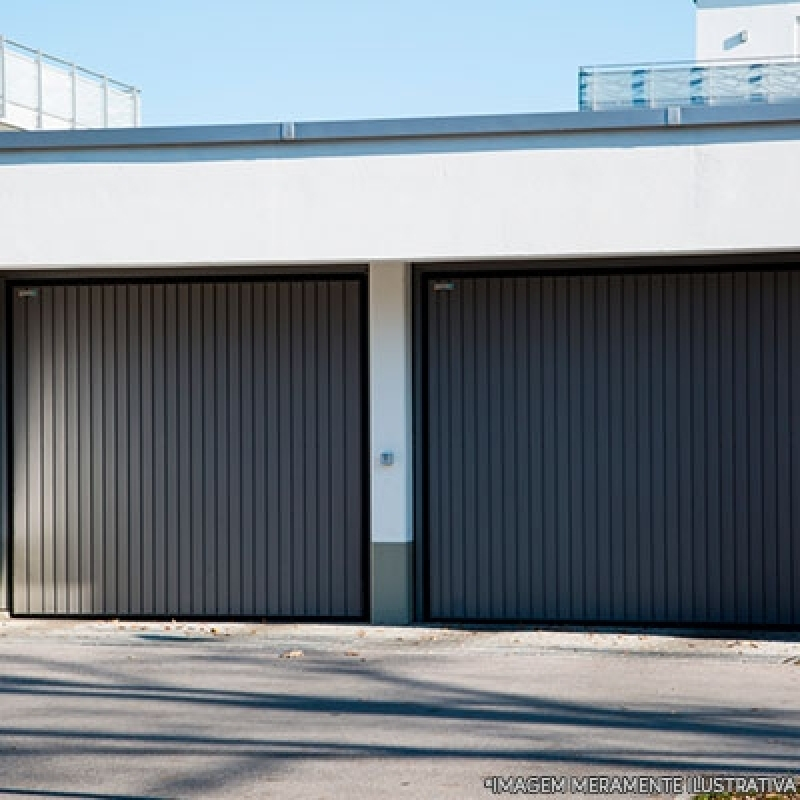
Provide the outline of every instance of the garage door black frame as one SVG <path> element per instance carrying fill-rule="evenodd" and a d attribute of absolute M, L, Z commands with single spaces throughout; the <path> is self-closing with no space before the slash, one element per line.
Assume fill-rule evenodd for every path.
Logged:
<path fill-rule="evenodd" d="M 428 375 L 427 339 L 429 322 L 428 288 L 431 283 L 461 278 L 530 276 L 548 277 L 668 274 L 758 271 L 771 269 L 800 270 L 800 253 L 791 252 L 635 257 L 484 261 L 465 261 L 416 263 L 412 265 L 413 284 L 412 337 L 413 365 L 413 434 L 415 443 L 413 496 L 415 541 L 414 550 L 414 618 L 416 622 L 484 626 L 488 624 L 530 625 L 562 627 L 569 626 L 608 628 L 642 627 L 641 623 L 621 623 L 614 621 L 556 620 L 539 619 L 527 621 L 497 619 L 489 623 L 484 619 L 442 620 L 431 616 L 430 538 L 428 534 L 430 507 L 429 453 L 430 439 L 427 399 L 429 390 Z M 740 623 L 695 623 L 653 622 L 645 625 L 652 629 L 745 630 L 751 629 L 786 631 L 800 630 L 797 625 L 755 625 Z"/>
<path fill-rule="evenodd" d="M 364 613 L 357 617 L 271 617 L 240 615 L 225 617 L 233 621 L 252 621 L 268 619 L 284 622 L 368 622 L 371 615 L 370 457 L 369 424 L 370 416 L 369 393 L 369 343 L 368 268 L 365 264 L 340 265 L 333 269 L 321 269 L 317 266 L 283 267 L 239 267 L 235 269 L 215 267 L 196 267 L 181 269 L 60 270 L 8 272 L 0 281 L 3 302 L 0 306 L 0 329 L 4 333 L 0 346 L 0 426 L 6 441 L 0 445 L 0 517 L 4 530 L 0 532 L 0 558 L 0 611 L 5 606 L 13 617 L 24 618 L 38 615 L 15 614 L 13 592 L 13 504 L 14 460 L 12 427 L 13 423 L 13 325 L 12 304 L 15 290 L 29 285 L 44 286 L 85 286 L 138 284 L 165 285 L 211 283 L 277 282 L 335 280 L 357 280 L 359 285 L 361 393 L 360 401 L 361 463 L 361 605 Z M 112 619 L 119 615 L 57 615 L 64 619 Z M 155 621 L 189 618 L 171 614 L 146 616 Z"/>

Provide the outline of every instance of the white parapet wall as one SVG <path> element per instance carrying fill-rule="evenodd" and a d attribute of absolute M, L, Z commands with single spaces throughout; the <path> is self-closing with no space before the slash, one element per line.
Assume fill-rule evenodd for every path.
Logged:
<path fill-rule="evenodd" d="M 589 119 L 622 120 L 623 113 L 560 115 L 552 124 L 561 131 L 428 139 L 254 143 L 225 146 L 191 142 L 192 130 L 162 132 L 169 146 L 131 146 L 41 150 L 3 148 L 3 143 L 48 137 L 102 137 L 105 133 L 4 134 L 0 142 L 0 269 L 273 264 L 339 264 L 352 262 L 571 257 L 782 250 L 799 250 L 800 111 L 797 118 L 741 124 L 666 125 L 644 130 L 641 122 L 615 130 L 568 128 Z M 144 129 L 124 135 L 154 142 L 160 134 Z"/>
<path fill-rule="evenodd" d="M 789 2 L 781 0 L 697 0 L 696 31 L 696 57 L 698 61 L 725 59 L 743 59 L 751 61 L 761 59 L 796 57 L 800 56 L 800 2 Z"/>

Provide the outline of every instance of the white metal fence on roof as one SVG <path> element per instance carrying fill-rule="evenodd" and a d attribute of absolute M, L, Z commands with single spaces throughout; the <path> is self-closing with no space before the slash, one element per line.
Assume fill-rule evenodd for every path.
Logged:
<path fill-rule="evenodd" d="M 136 88 L 119 82 L 102 75 L 11 41 L 0 36 L 0 123 L 23 129 L 101 128 L 136 127 L 140 125 L 140 93 Z"/>
<path fill-rule="evenodd" d="M 642 107 L 663 108 L 670 106 L 705 105 L 736 105 L 752 103 L 774 103 L 800 99 L 800 60 L 793 58 L 757 61 L 729 61 L 607 66 L 581 68 L 579 80 L 579 105 L 581 110 L 610 110 Z"/>

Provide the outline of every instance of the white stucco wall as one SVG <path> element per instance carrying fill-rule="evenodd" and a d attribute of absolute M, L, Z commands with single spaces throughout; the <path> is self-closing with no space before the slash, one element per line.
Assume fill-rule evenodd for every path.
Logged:
<path fill-rule="evenodd" d="M 799 248 L 800 124 L 782 126 L 534 136 L 518 139 L 447 144 L 451 152 L 354 152 L 358 146 L 303 156 L 302 148 L 256 148 L 243 154 L 218 150 L 111 151 L 85 154 L 0 153 L 0 268 L 325 263 L 734 251 Z"/>
<path fill-rule="evenodd" d="M 412 517 L 413 499 L 411 433 L 411 274 L 410 265 L 402 262 L 375 262 L 369 268 L 370 372 L 371 506 L 371 537 L 373 542 L 407 542 L 412 540 Z M 390 465 L 381 465 L 380 453 L 391 453 L 394 463 Z"/>
<path fill-rule="evenodd" d="M 701 61 L 723 59 L 759 59 L 800 55 L 800 47 L 798 18 L 800 18 L 800 2 L 778 2 L 767 3 L 750 0 L 699 0 L 696 17 L 696 58 Z M 742 42 L 736 37 L 745 30 L 747 41 Z"/>

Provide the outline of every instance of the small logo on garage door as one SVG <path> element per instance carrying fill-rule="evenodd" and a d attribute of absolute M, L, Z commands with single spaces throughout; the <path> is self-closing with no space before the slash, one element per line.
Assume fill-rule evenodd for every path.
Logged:
<path fill-rule="evenodd" d="M 433 290 L 438 292 L 443 291 L 453 291 L 455 288 L 455 281 L 435 281 L 432 286 Z"/>
<path fill-rule="evenodd" d="M 26 298 L 36 298 L 39 294 L 39 290 L 35 288 L 21 288 L 16 291 L 17 298 L 23 299 Z"/>

